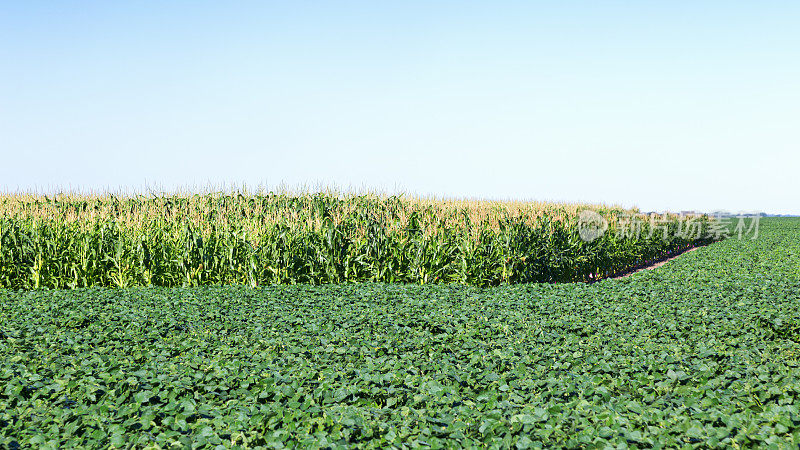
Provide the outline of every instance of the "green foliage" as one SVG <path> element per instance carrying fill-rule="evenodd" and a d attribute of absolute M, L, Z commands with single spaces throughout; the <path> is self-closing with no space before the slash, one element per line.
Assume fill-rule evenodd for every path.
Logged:
<path fill-rule="evenodd" d="M 151 286 L 180 287 L 218 285 L 324 284 L 357 282 L 416 283 L 456 283 L 480 286 L 533 282 L 591 281 L 617 273 L 688 247 L 712 242 L 708 217 L 701 218 L 698 238 L 678 236 L 678 217 L 663 218 L 668 222 L 654 227 L 645 221 L 638 239 L 623 236 L 614 229 L 615 217 L 629 212 L 616 208 L 592 207 L 612 222 L 612 228 L 596 241 L 584 242 L 577 231 L 579 205 L 434 202 L 406 201 L 399 198 L 345 197 L 318 194 L 295 197 L 282 195 L 172 197 L 109 199 L 0 199 L 0 287 L 16 289 Z M 663 239 L 662 228 L 668 230 L 668 239 Z"/>
<path fill-rule="evenodd" d="M 201 447 L 446 447 L 589 448 L 628 447 L 705 448 L 796 447 L 800 441 L 800 348 L 797 331 L 800 323 L 800 219 L 764 220 L 758 240 L 729 239 L 684 255 L 660 268 L 593 284 L 521 284 L 488 288 L 449 285 L 350 284 L 313 286 L 93 289 L 20 291 L 0 290 L 0 447 Z"/>

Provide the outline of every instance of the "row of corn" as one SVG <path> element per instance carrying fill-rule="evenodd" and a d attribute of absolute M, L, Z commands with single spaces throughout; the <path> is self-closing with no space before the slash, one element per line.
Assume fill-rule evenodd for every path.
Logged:
<path fill-rule="evenodd" d="M 239 193 L 131 196 L 97 195 L 65 195 L 7 194 L 0 197 L 0 288 L 22 289 L 103 286 L 185 286 L 241 284 L 253 286 L 273 284 L 375 282 L 428 283 L 457 283 L 484 286 L 508 283 L 589 281 L 619 273 L 668 253 L 714 240 L 709 231 L 714 221 L 705 216 L 693 218 L 697 233 L 689 235 L 679 233 L 685 218 L 670 215 L 645 217 L 619 207 L 543 203 L 443 200 L 374 195 L 342 195 L 335 193 Z M 589 209 L 608 223 L 605 233 L 588 242 L 579 232 L 580 212 Z M 637 219 L 637 234 L 621 233 L 621 218 Z"/>

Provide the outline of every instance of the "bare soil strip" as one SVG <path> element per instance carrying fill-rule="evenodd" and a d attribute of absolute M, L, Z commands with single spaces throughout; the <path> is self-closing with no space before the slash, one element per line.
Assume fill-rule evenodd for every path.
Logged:
<path fill-rule="evenodd" d="M 654 269 L 663 265 L 672 260 L 677 258 L 683 254 L 688 252 L 695 251 L 701 247 L 692 247 L 671 255 L 663 259 L 658 260 L 652 264 L 647 266 L 635 269 L 625 273 L 609 277 L 611 279 L 615 279 L 624 278 L 632 275 L 641 271 Z"/>

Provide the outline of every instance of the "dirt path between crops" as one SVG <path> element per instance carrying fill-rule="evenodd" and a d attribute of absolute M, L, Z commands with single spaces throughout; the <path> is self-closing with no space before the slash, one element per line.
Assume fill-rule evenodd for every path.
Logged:
<path fill-rule="evenodd" d="M 637 269 L 621 275 L 610 277 L 611 279 L 615 279 L 624 278 L 632 275 L 641 271 L 654 269 L 663 265 L 681 256 L 686 253 L 694 251 L 702 247 L 692 247 L 682 252 L 670 257 L 657 262 L 648 266 Z"/>

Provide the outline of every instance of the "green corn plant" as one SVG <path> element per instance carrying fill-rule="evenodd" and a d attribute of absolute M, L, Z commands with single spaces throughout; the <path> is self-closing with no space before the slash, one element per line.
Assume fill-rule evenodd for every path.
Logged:
<path fill-rule="evenodd" d="M 689 239 L 673 236 L 679 225 L 677 218 L 666 216 L 667 224 L 657 231 L 645 222 L 640 240 L 617 236 L 612 230 L 591 243 L 579 239 L 577 218 L 581 209 L 589 208 L 610 219 L 619 214 L 636 214 L 618 207 L 510 202 L 481 202 L 323 193 L 304 194 L 239 192 L 234 194 L 135 196 L 69 196 L 58 199 L 30 194 L 0 197 L 0 288 L 72 288 L 94 286 L 188 286 L 237 284 L 255 286 L 272 284 L 361 282 L 456 283 L 485 286 L 511 283 L 587 281 L 610 275 L 685 247 L 709 242 L 708 238 Z M 708 230 L 710 218 L 700 218 L 701 230 Z M 672 238 L 664 240 L 656 232 L 665 229 Z"/>

